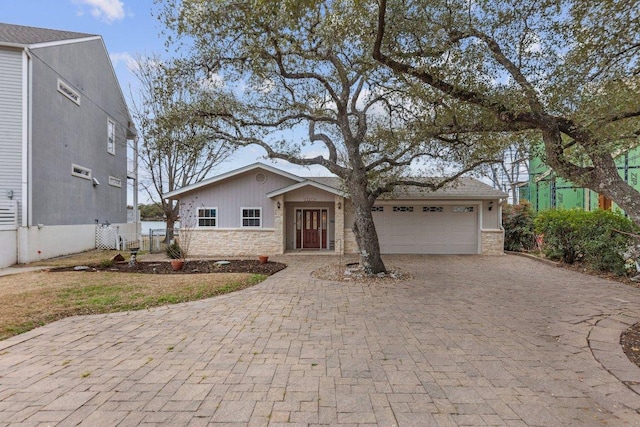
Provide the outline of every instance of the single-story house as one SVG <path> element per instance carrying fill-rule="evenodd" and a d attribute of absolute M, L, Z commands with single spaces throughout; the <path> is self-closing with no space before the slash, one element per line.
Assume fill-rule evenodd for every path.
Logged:
<path fill-rule="evenodd" d="M 358 247 L 351 227 L 354 217 L 352 204 L 338 177 L 301 177 L 263 163 L 255 163 L 202 181 L 166 194 L 166 199 L 178 199 L 182 208 L 182 226 L 188 229 L 190 255 L 227 256 L 240 256 L 271 255 L 302 251 L 320 251 L 341 254 L 358 253 Z M 417 187 L 405 189 L 392 197 L 378 199 L 372 210 L 382 254 L 503 254 L 504 231 L 501 226 L 501 201 L 508 195 L 472 178 L 460 178 L 455 184 L 433 192 Z"/>

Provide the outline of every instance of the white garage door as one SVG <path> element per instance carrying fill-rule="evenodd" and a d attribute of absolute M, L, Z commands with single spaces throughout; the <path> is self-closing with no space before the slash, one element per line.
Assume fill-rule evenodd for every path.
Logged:
<path fill-rule="evenodd" d="M 374 207 L 373 216 L 379 238 L 381 253 L 392 254 L 478 254 L 478 205 L 440 205 L 434 204 L 428 205 L 390 205 Z"/>

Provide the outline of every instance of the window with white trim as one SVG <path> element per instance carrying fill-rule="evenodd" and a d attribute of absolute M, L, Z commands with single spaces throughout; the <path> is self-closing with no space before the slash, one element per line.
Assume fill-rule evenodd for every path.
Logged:
<path fill-rule="evenodd" d="M 422 210 L 424 211 L 422 212 L 439 212 L 439 213 L 443 212 L 443 207 L 441 206 L 423 206 Z"/>
<path fill-rule="evenodd" d="M 57 89 L 59 93 L 60 93 L 73 102 L 78 105 L 80 105 L 80 101 L 81 99 L 79 93 L 72 88 L 64 82 L 58 78 L 57 83 Z"/>
<path fill-rule="evenodd" d="M 242 222 L 241 220 L 242 227 L 261 227 L 261 208 L 242 208 Z"/>
<path fill-rule="evenodd" d="M 393 212 L 412 212 L 414 211 L 414 207 L 412 206 L 393 206 Z"/>
<path fill-rule="evenodd" d="M 108 181 L 109 185 L 115 187 L 121 188 L 122 184 L 122 180 L 120 178 L 112 176 L 109 176 Z"/>
<path fill-rule="evenodd" d="M 198 209 L 198 227 L 217 227 L 217 208 L 213 207 L 202 207 Z"/>
<path fill-rule="evenodd" d="M 474 207 L 472 206 L 454 206 L 453 208 L 453 212 L 456 213 L 461 213 L 474 212 Z"/>
<path fill-rule="evenodd" d="M 107 149 L 108 153 L 115 155 L 115 122 L 110 119 L 107 119 Z"/>
<path fill-rule="evenodd" d="M 85 179 L 90 180 L 91 180 L 92 176 L 91 173 L 91 169 L 87 168 L 74 164 L 72 164 L 72 169 L 71 174 L 74 176 Z"/>

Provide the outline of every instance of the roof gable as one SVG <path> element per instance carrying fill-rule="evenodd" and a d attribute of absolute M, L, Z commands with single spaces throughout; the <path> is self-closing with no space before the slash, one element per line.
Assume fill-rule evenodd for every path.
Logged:
<path fill-rule="evenodd" d="M 188 186 L 170 192 L 163 195 L 164 199 L 171 199 L 178 198 L 180 195 L 220 183 L 234 177 L 257 169 L 261 169 L 293 180 L 299 182 L 305 181 L 304 179 L 296 175 L 289 173 L 277 168 L 258 162 L 253 164 L 218 175 Z"/>
<path fill-rule="evenodd" d="M 344 197 L 348 197 L 348 195 L 343 191 L 335 187 L 317 182 L 311 178 L 283 188 L 266 194 L 267 197 L 272 198 L 295 190 L 309 186 L 337 195 Z"/>
<path fill-rule="evenodd" d="M 294 180 L 297 183 L 266 193 L 267 197 L 271 198 L 309 186 L 337 195 L 347 198 L 349 197 L 342 184 L 342 180 L 337 177 L 300 177 L 269 165 L 258 162 L 253 164 L 213 177 L 183 188 L 165 194 L 164 198 L 171 199 L 192 191 L 216 184 L 238 175 L 257 169 L 262 169 Z M 398 187 L 393 193 L 382 197 L 379 199 L 426 199 L 498 199 L 507 197 L 507 194 L 471 177 L 461 177 L 453 182 L 433 192 L 426 187 L 412 186 Z M 427 180 L 431 178 L 410 178 L 414 180 Z"/>
<path fill-rule="evenodd" d="M 0 23 L 0 45 L 18 46 L 27 47 L 47 43 L 52 43 L 70 41 L 77 41 L 83 39 L 100 37 L 99 35 L 59 30 L 17 25 L 4 23 Z"/>

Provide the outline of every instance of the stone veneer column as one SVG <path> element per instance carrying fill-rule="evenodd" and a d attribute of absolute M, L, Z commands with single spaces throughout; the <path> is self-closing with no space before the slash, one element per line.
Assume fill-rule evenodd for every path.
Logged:
<path fill-rule="evenodd" d="M 482 230 L 481 235 L 482 255 L 504 255 L 504 230 Z"/>
<path fill-rule="evenodd" d="M 284 227 L 285 210 L 284 195 L 279 195 L 274 201 L 274 239 L 279 251 L 278 254 L 284 254 L 286 246 Z M 278 203 L 280 203 L 280 209 L 278 209 Z"/>
<path fill-rule="evenodd" d="M 335 217 L 334 232 L 335 249 L 335 253 L 340 255 L 344 254 L 344 223 L 345 201 L 343 197 L 336 195 L 334 202 L 334 213 Z"/>

